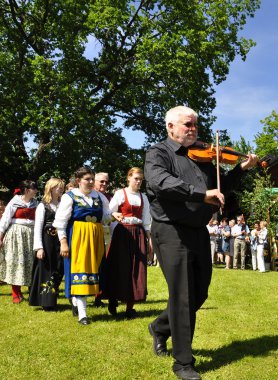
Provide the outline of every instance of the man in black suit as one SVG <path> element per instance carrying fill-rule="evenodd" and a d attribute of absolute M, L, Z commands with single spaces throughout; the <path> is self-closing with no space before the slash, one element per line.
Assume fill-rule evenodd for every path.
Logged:
<path fill-rule="evenodd" d="M 195 328 L 196 312 L 207 299 L 212 270 L 209 233 L 206 226 L 215 211 L 220 207 L 224 206 L 224 193 L 237 185 L 245 170 L 255 165 L 258 160 L 256 156 L 250 154 L 246 160 L 237 166 L 221 179 L 222 193 L 216 187 L 216 169 L 211 162 L 201 163 L 194 161 L 188 157 L 188 147 L 195 143 L 198 131 L 197 116 L 196 112 L 187 107 L 179 106 L 168 111 L 166 115 L 166 127 L 169 135 L 166 140 L 151 147 L 146 154 L 145 175 L 152 216 L 152 226 L 151 233 L 153 245 L 168 286 L 169 298 L 167 308 L 149 326 L 149 330 L 153 338 L 154 352 L 160 356 L 167 354 L 166 342 L 168 337 L 172 337 L 174 363 L 173 370 L 178 378 L 192 380 L 199 380 L 201 377 L 195 369 L 191 345 Z"/>

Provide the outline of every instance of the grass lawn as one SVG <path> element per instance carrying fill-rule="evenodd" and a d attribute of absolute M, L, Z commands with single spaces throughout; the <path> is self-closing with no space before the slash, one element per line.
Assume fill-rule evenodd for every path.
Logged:
<path fill-rule="evenodd" d="M 124 319 L 124 306 L 120 305 L 117 318 L 110 316 L 107 309 L 97 309 L 92 305 L 93 298 L 89 298 L 88 313 L 92 324 L 82 327 L 72 315 L 69 303 L 62 296 L 59 300 L 59 312 L 46 313 L 37 308 L 31 308 L 26 301 L 18 305 L 12 305 L 10 286 L 0 285 L 0 379 L 5 380 L 61 380 L 126 379 L 130 380 L 141 379 L 176 379 L 172 372 L 172 357 L 158 358 L 152 353 L 152 340 L 147 330 L 148 323 L 152 321 L 166 305 L 167 297 L 167 288 L 159 267 L 150 267 L 148 281 L 149 296 L 147 302 L 136 306 L 138 318 L 130 321 Z M 277 272 L 260 273 L 249 270 L 243 271 L 226 270 L 220 268 L 214 268 L 209 298 L 198 313 L 193 349 L 197 360 L 197 368 L 204 380 L 273 380 L 278 378 L 278 309 Z M 168 345 L 171 352 L 171 339 Z"/>

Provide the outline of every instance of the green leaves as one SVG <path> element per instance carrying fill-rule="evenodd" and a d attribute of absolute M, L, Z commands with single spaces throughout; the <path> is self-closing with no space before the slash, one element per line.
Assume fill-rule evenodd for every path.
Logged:
<path fill-rule="evenodd" d="M 201 139 L 211 136 L 212 112 L 215 106 L 214 86 L 227 78 L 230 64 L 237 54 L 244 58 L 254 42 L 238 38 L 238 33 L 244 25 L 247 17 L 252 16 L 260 3 L 256 0 L 228 0 L 204 1 L 164 0 L 160 1 L 92 0 L 23 1 L 19 2 L 0 0 L 0 143 L 1 155 L 5 157 L 0 165 L 2 182 L 8 184 L 19 179 L 28 177 L 37 178 L 46 173 L 60 170 L 61 175 L 68 177 L 75 168 L 87 161 L 100 170 L 115 170 L 114 162 L 119 163 L 121 173 L 127 169 L 123 162 L 134 163 L 138 161 L 121 136 L 120 128 L 129 128 L 145 132 L 148 144 L 165 137 L 164 114 L 170 108 L 179 104 L 188 104 L 200 114 L 201 128 Z M 36 142 L 31 155 L 26 153 L 25 140 L 27 134 Z M 11 167 L 16 155 L 18 165 L 16 175 Z M 111 151 L 106 147 L 112 143 L 114 147 Z M 131 162 L 127 159 L 129 155 L 135 159 Z M 122 148 L 119 152 L 116 148 L 117 144 Z M 116 119 L 120 126 L 115 128 Z"/>
<path fill-rule="evenodd" d="M 265 125 L 263 125 L 263 131 L 255 136 L 255 141 L 257 146 L 256 150 L 256 154 L 258 154 L 261 158 L 269 154 L 278 155 L 278 113 L 273 110 L 270 116 L 267 117 L 260 122 Z"/>
<path fill-rule="evenodd" d="M 240 201 L 242 209 L 244 214 L 248 216 L 248 220 L 250 225 L 254 225 L 254 223 L 261 220 L 265 220 L 269 223 L 272 230 L 274 236 L 277 227 L 278 215 L 278 203 L 276 199 L 276 202 L 271 189 L 273 185 L 271 178 L 266 169 L 261 171 L 255 175 L 251 191 L 245 190 L 243 192 L 240 196 Z"/>

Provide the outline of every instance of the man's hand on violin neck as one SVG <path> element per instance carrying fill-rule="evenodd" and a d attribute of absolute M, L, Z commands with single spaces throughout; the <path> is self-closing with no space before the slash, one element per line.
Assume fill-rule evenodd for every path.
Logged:
<path fill-rule="evenodd" d="M 225 202 L 225 198 L 223 194 L 217 189 L 213 189 L 211 190 L 207 190 L 206 193 L 204 200 L 204 202 L 210 204 L 215 205 L 220 207 L 224 207 Z"/>
<path fill-rule="evenodd" d="M 255 166 L 256 166 L 259 161 L 258 157 L 254 154 L 250 154 L 249 152 L 248 156 L 249 157 L 240 164 L 242 169 L 242 170 L 246 170 Z"/>

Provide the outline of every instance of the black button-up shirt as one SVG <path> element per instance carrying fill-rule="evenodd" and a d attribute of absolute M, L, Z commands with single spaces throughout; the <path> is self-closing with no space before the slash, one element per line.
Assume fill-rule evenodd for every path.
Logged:
<path fill-rule="evenodd" d="M 204 198 L 207 190 L 217 188 L 216 181 L 216 169 L 212 163 L 201 163 L 191 160 L 187 155 L 187 149 L 180 144 L 169 138 L 168 139 L 151 147 L 146 153 L 145 168 L 145 176 L 147 184 L 147 192 L 150 202 L 152 218 L 157 221 L 183 224 L 195 228 L 206 226 L 216 209 L 214 206 L 204 203 Z M 243 174 L 243 170 L 238 165 L 226 175 L 221 177 L 221 190 L 224 194 L 236 186 Z"/>

